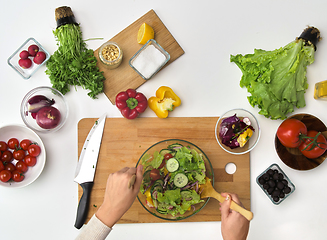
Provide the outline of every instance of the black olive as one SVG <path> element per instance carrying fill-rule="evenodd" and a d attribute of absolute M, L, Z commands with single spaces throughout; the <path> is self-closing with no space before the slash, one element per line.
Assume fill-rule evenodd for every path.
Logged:
<path fill-rule="evenodd" d="M 277 185 L 276 184 L 273 180 L 269 180 L 268 183 L 271 188 L 273 188 Z"/>
<path fill-rule="evenodd" d="M 284 188 L 283 192 L 286 194 L 290 193 L 291 192 L 291 188 L 289 187 L 285 187 L 287 188 Z"/>
<path fill-rule="evenodd" d="M 269 181 L 269 175 L 266 173 L 262 175 L 263 179 L 267 181 L 268 179 Z"/>
<path fill-rule="evenodd" d="M 270 188 L 266 191 L 271 195 L 274 190 L 274 188 Z"/>
<path fill-rule="evenodd" d="M 286 186 L 288 186 L 288 181 L 284 179 L 283 181 L 282 179 L 282 183 Z"/>
<path fill-rule="evenodd" d="M 277 196 L 273 197 L 273 201 L 276 202 L 280 201 L 279 200 L 279 198 L 280 197 Z"/>
<path fill-rule="evenodd" d="M 270 169 L 266 172 L 270 175 L 273 175 L 274 173 L 275 172 L 271 169 Z"/>
<path fill-rule="evenodd" d="M 277 174 L 276 172 L 273 176 L 274 181 L 275 180 L 278 180 L 279 176 L 278 172 Z"/>
<path fill-rule="evenodd" d="M 282 188 L 283 190 L 285 186 L 282 182 L 278 182 L 277 184 L 277 188 L 282 190 Z"/>
<path fill-rule="evenodd" d="M 280 190 L 274 190 L 272 194 L 272 197 L 275 197 L 280 195 Z"/>
<path fill-rule="evenodd" d="M 279 195 L 280 198 L 284 198 L 285 196 L 285 195 L 282 191 Z"/>
<path fill-rule="evenodd" d="M 260 177 L 259 179 L 259 183 L 262 185 L 266 182 L 263 177 Z"/>
<path fill-rule="evenodd" d="M 272 171 L 274 171 L 274 173 L 278 173 L 278 170 L 276 169 Z"/>
<path fill-rule="evenodd" d="M 267 190 L 269 188 L 269 184 L 265 183 L 263 186 L 263 188 Z"/>
<path fill-rule="evenodd" d="M 278 180 L 283 180 L 284 178 L 283 174 L 281 173 L 279 173 L 278 176 Z"/>

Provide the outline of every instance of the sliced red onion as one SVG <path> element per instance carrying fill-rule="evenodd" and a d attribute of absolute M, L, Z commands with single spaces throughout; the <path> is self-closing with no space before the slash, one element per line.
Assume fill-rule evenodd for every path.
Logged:
<path fill-rule="evenodd" d="M 40 109 L 44 107 L 53 105 L 55 102 L 55 100 L 54 99 L 50 100 L 50 99 L 42 95 L 38 95 L 34 96 L 28 100 L 29 108 L 28 106 L 28 111 L 32 113 L 34 112 L 38 112 Z"/>

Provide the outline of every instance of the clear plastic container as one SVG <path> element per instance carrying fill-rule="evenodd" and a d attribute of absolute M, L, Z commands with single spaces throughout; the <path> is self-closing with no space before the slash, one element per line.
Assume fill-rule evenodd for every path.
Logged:
<path fill-rule="evenodd" d="M 44 49 L 42 45 L 33 38 L 29 38 L 8 58 L 8 64 L 18 73 L 25 79 L 29 79 L 41 66 L 45 64 L 50 57 L 50 54 Z M 34 45 L 34 44 L 38 46 L 39 47 L 39 51 L 43 51 L 46 55 L 46 59 L 40 64 L 39 65 L 34 63 L 32 59 L 32 65 L 30 68 L 26 69 L 22 68 L 19 64 L 18 62 L 20 58 L 20 56 L 19 55 L 21 51 L 26 50 L 27 50 L 30 45 Z"/>

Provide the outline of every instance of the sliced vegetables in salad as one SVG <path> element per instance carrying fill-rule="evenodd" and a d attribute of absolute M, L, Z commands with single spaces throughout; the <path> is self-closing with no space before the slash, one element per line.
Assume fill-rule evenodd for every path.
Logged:
<path fill-rule="evenodd" d="M 182 215 L 187 211 L 194 211 L 195 209 L 194 205 L 203 202 L 201 199 L 199 190 L 201 184 L 206 184 L 206 172 L 205 165 L 202 154 L 195 150 L 178 143 L 169 145 L 166 149 L 163 149 L 159 152 L 157 151 L 152 155 L 146 153 L 141 159 L 141 163 L 144 168 L 143 180 L 140 191 L 146 196 L 146 203 L 149 207 L 157 209 L 155 210 L 162 214 L 175 216 L 178 214 Z"/>
<path fill-rule="evenodd" d="M 237 117 L 235 113 L 234 115 L 226 118 L 222 120 L 219 131 L 219 136 L 223 144 L 231 148 L 232 149 L 245 146 L 245 145 L 253 134 L 254 130 L 255 129 L 251 126 L 251 122 L 250 119 L 246 117 L 242 118 L 243 117 Z"/>

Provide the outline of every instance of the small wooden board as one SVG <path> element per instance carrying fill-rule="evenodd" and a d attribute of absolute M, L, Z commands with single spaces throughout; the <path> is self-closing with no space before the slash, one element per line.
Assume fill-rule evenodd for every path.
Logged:
<path fill-rule="evenodd" d="M 192 117 L 188 118 L 168 118 L 164 119 L 154 118 L 139 118 L 132 120 L 121 118 L 107 118 L 99 154 L 93 188 L 91 194 L 90 207 L 87 222 L 97 210 L 102 203 L 106 186 L 107 179 L 110 173 L 116 172 L 124 167 L 131 167 L 135 166 L 143 152 L 156 142 L 168 139 L 180 139 L 189 141 L 196 145 L 205 152 L 213 167 L 215 181 L 214 185 L 216 190 L 220 192 L 233 192 L 237 193 L 246 209 L 250 210 L 250 160 L 249 153 L 242 155 L 233 155 L 228 153 L 221 149 L 216 140 L 214 130 L 218 117 Z M 136 223 L 167 222 L 167 221 L 157 218 L 148 213 L 136 199 L 131 207 L 120 220 L 119 223 Z M 194 216 L 183 220 L 183 222 L 219 221 L 221 220 L 218 200 L 210 199 L 207 205 L 198 213 Z M 80 120 L 78 124 L 78 150 L 80 154 L 84 142 L 92 126 L 97 119 L 88 118 Z M 232 162 L 237 165 L 237 171 L 232 175 L 226 173 L 225 168 L 226 164 Z M 78 187 L 79 199 L 82 194 L 82 188 Z"/>
<path fill-rule="evenodd" d="M 109 40 L 117 43 L 121 48 L 123 52 L 123 59 L 121 65 L 117 68 L 109 71 L 100 61 L 98 55 L 99 48 L 94 51 L 94 54 L 97 59 L 97 65 L 106 79 L 104 82 L 104 92 L 111 102 L 113 104 L 115 104 L 115 98 L 117 94 L 130 88 L 135 89 L 137 88 L 147 81 L 142 78 L 142 77 L 129 66 L 129 60 L 143 45 L 137 43 L 137 34 L 140 27 L 144 22 L 150 25 L 154 29 L 155 35 L 154 39 L 170 54 L 170 59 L 164 68 L 179 57 L 184 54 L 184 51 L 157 15 L 154 10 L 150 10 L 150 11 L 137 20 L 111 39 Z"/>

